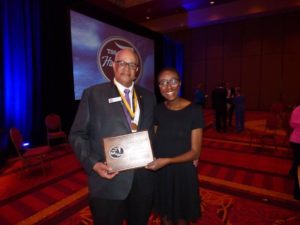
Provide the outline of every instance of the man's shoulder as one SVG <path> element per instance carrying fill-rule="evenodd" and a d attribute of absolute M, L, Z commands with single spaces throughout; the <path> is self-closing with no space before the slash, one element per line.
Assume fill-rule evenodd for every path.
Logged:
<path fill-rule="evenodd" d="M 110 89 L 112 87 L 112 83 L 110 82 L 105 82 L 107 83 L 96 84 L 91 86 L 86 89 L 88 91 L 95 91 L 99 90 Z"/>
<path fill-rule="evenodd" d="M 137 85 L 135 85 L 135 89 L 137 92 L 137 93 L 145 95 L 154 96 L 154 93 L 147 89 L 141 86 Z"/>

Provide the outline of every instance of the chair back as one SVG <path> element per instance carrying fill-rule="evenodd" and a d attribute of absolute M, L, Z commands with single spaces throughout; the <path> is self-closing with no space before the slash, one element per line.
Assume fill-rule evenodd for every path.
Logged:
<path fill-rule="evenodd" d="M 56 132 L 61 130 L 61 119 L 59 115 L 55 114 L 52 113 L 52 114 L 47 115 L 45 119 L 45 122 L 47 129 L 48 132 Z"/>
<path fill-rule="evenodd" d="M 23 137 L 20 131 L 16 128 L 11 128 L 10 131 L 10 137 L 15 148 L 19 157 L 22 157 L 21 150 L 23 146 L 22 147 L 23 143 Z"/>

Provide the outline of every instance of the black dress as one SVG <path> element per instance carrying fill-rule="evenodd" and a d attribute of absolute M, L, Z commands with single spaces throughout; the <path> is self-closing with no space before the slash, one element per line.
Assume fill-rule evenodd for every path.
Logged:
<path fill-rule="evenodd" d="M 190 221 L 196 220 L 201 216 L 199 188 L 197 173 L 197 169 L 192 162 L 185 162 L 187 163 L 172 164 L 162 168 L 156 172 L 156 189 L 154 211 L 163 217 L 165 216 L 169 219 L 173 220 L 184 219 Z M 154 122 L 158 127 L 154 145 L 155 157 L 159 158 L 168 157 L 173 157 L 182 154 L 191 149 L 191 131 L 197 128 L 201 128 L 204 126 L 202 110 L 200 106 L 192 104 L 180 110 L 176 111 L 170 110 L 163 103 L 156 106 Z"/>

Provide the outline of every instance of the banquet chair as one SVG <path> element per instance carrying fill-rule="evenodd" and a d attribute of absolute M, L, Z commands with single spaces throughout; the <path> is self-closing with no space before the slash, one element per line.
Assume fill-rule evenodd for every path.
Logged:
<path fill-rule="evenodd" d="M 13 144 L 17 152 L 18 157 L 22 164 L 21 167 L 22 173 L 23 175 L 25 171 L 35 167 L 39 167 L 42 169 L 44 176 L 46 173 L 46 166 L 50 166 L 50 162 L 47 157 L 47 153 L 49 152 L 49 146 L 43 146 L 32 148 L 24 149 L 23 144 L 24 143 L 22 134 L 21 133 L 18 128 L 10 128 L 10 137 Z"/>
<path fill-rule="evenodd" d="M 45 119 L 45 123 L 47 130 L 47 141 L 49 146 L 53 145 L 54 141 L 55 143 L 56 144 L 63 144 L 67 143 L 67 138 L 66 133 L 62 130 L 61 125 L 61 118 L 59 115 L 52 113 L 50 114 L 48 114 Z"/>
<path fill-rule="evenodd" d="M 277 140 L 276 142 L 277 137 L 277 133 L 280 128 L 281 121 L 279 119 L 276 114 L 272 113 L 271 113 L 267 116 L 264 129 L 261 131 L 252 131 L 250 134 L 250 146 L 252 146 L 254 144 L 255 140 L 258 140 L 261 145 L 262 149 L 263 148 L 266 146 L 267 142 L 267 140 L 271 140 L 274 148 L 277 149 Z"/>

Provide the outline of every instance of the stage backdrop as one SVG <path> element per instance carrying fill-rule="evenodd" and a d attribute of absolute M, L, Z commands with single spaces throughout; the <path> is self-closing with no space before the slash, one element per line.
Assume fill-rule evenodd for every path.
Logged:
<path fill-rule="evenodd" d="M 139 60 L 139 70 L 137 76 L 136 83 L 152 91 L 154 90 L 154 79 L 155 75 L 154 68 L 154 57 L 155 45 L 154 40 L 111 25 L 85 15 L 72 10 L 70 11 L 71 21 L 72 53 L 73 57 L 74 93 L 76 100 L 81 98 L 81 95 L 84 89 L 95 84 L 97 84 L 109 81 L 113 79 L 112 63 L 117 52 L 122 49 L 127 48 L 133 48 L 137 53 Z"/>

